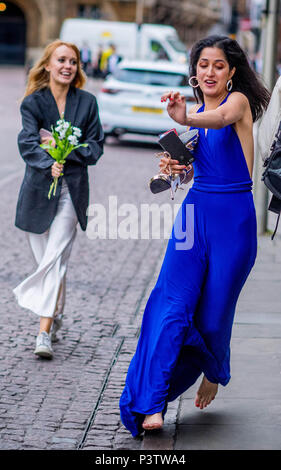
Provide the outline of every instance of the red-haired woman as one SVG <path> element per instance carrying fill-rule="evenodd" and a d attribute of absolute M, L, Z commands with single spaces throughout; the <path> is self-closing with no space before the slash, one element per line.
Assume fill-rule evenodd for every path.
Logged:
<path fill-rule="evenodd" d="M 87 219 L 86 212 L 89 200 L 89 190 L 87 166 L 96 164 L 103 151 L 104 134 L 100 123 L 96 98 L 91 94 L 81 89 L 86 81 L 80 63 L 80 54 L 78 48 L 73 44 L 56 40 L 47 46 L 42 57 L 30 71 L 25 95 L 21 105 L 22 129 L 18 137 L 19 150 L 26 164 L 25 174 L 20 190 L 16 213 L 16 226 L 27 232 L 29 242 L 38 266 L 35 272 L 14 289 L 19 305 L 32 311 L 40 317 L 40 327 L 36 342 L 35 355 L 52 358 L 53 354 L 51 336 L 56 339 L 55 333 L 60 326 L 65 296 L 65 280 L 68 261 L 76 233 L 77 222 L 86 231 Z M 80 141 L 89 145 L 75 150 L 68 156 L 63 168 L 39 144 L 49 141 L 50 137 L 40 137 L 40 129 L 50 130 L 62 116 L 74 126 L 80 128 L 82 133 Z M 59 177 L 63 170 L 63 177 L 59 178 L 56 195 L 48 200 L 49 187 L 54 177 Z"/>

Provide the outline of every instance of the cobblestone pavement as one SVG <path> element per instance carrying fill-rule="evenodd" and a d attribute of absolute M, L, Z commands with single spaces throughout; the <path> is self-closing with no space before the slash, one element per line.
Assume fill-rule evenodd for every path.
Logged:
<path fill-rule="evenodd" d="M 33 356 L 34 342 L 38 327 L 38 317 L 19 308 L 14 299 L 12 289 L 34 269 L 25 234 L 13 227 L 16 199 L 21 179 L 16 177 L 12 182 L 1 187 L 1 252 L 2 266 L 1 275 L 0 325 L 1 383 L 0 407 L 1 411 L 1 448 L 61 449 L 92 448 L 139 448 L 140 441 L 132 439 L 120 424 L 118 403 L 128 365 L 135 348 L 143 309 L 157 273 L 165 244 L 164 240 L 109 240 L 91 240 L 79 229 L 69 265 L 65 316 L 61 336 L 61 341 L 54 345 L 55 355 L 52 361 L 39 360 Z M 108 205 L 108 191 L 122 201 L 138 202 L 142 196 L 144 201 L 150 198 L 147 187 L 143 182 L 148 179 L 153 169 L 151 163 L 145 168 L 144 159 L 150 160 L 149 155 L 154 151 L 138 148 L 136 156 L 131 147 L 123 148 L 116 166 L 114 151 L 107 147 L 104 155 L 95 169 L 90 170 L 94 201 Z M 134 170 L 143 167 L 138 175 Z M 124 165 L 124 173 L 119 171 Z"/>

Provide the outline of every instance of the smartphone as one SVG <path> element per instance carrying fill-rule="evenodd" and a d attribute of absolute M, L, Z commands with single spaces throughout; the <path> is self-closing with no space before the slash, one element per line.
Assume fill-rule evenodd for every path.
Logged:
<path fill-rule="evenodd" d="M 190 164 L 195 160 L 192 154 L 186 147 L 178 136 L 174 129 L 172 129 L 161 135 L 158 141 L 161 146 L 164 150 L 170 154 L 171 158 L 179 161 L 179 164 L 188 166 Z"/>

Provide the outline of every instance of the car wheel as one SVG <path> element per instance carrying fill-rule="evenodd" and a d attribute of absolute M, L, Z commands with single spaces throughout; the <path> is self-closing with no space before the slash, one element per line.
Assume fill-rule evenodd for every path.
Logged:
<path fill-rule="evenodd" d="M 105 143 L 108 139 L 108 138 L 110 138 L 109 140 L 113 141 L 112 140 L 112 138 L 118 141 L 119 141 L 119 135 L 118 135 L 113 132 L 111 133 L 104 133 L 104 139 Z"/>

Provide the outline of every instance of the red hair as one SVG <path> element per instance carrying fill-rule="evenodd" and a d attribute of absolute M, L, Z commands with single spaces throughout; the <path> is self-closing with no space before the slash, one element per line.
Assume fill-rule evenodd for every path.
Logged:
<path fill-rule="evenodd" d="M 72 85 L 78 88 L 82 88 L 86 81 L 86 77 L 81 67 L 80 54 L 79 50 L 75 44 L 63 41 L 57 39 L 48 45 L 45 49 L 41 58 L 37 62 L 31 69 L 29 73 L 28 78 L 26 90 L 24 96 L 27 96 L 36 91 L 49 86 L 49 72 L 47 72 L 45 68 L 47 64 L 48 64 L 53 53 L 57 48 L 61 46 L 65 46 L 71 48 L 75 52 L 77 60 L 77 72 L 75 77 L 72 83 Z"/>

